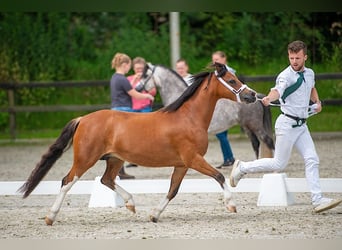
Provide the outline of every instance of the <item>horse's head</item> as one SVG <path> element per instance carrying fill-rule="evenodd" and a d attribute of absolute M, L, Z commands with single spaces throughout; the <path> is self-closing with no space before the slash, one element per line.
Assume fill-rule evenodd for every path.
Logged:
<path fill-rule="evenodd" d="M 157 67 L 151 64 L 152 63 L 147 63 L 144 68 L 143 72 L 142 77 L 139 83 L 137 84 L 135 89 L 140 92 L 141 91 L 143 90 L 148 91 L 152 89 L 157 87 L 157 78 L 154 73 L 155 73 L 155 69 Z"/>
<path fill-rule="evenodd" d="M 215 62 L 213 66 L 215 67 L 215 74 L 216 78 L 221 84 L 221 86 L 225 87 L 222 89 L 227 89 L 230 91 L 228 97 L 229 99 L 234 100 L 240 102 L 251 103 L 256 101 L 256 92 L 248 87 L 248 86 L 244 84 L 232 73 L 227 69 L 226 65 Z M 224 94 L 222 93 L 224 97 L 225 95 Z"/>

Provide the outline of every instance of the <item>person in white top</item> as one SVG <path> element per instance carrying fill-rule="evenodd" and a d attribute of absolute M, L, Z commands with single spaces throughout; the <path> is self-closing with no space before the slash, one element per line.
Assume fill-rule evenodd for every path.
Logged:
<path fill-rule="evenodd" d="M 189 86 L 191 83 L 190 79 L 191 81 L 192 74 L 189 73 L 189 67 L 185 59 L 181 58 L 182 59 L 178 59 L 176 63 L 176 71 L 183 79 L 187 84 Z"/>
<path fill-rule="evenodd" d="M 247 173 L 266 172 L 276 172 L 283 171 L 287 165 L 291 155 L 292 148 L 295 147 L 304 160 L 305 168 L 305 174 L 308 186 L 311 193 L 311 200 L 313 207 L 313 211 L 317 213 L 333 208 L 342 202 L 342 199 L 332 199 L 323 197 L 320 185 L 319 174 L 319 158 L 316 151 L 314 143 L 306 123 L 308 116 L 308 111 L 310 100 L 314 103 L 316 108 L 314 112 L 319 113 L 322 109 L 318 93 L 315 87 L 315 78 L 313 69 L 305 67 L 305 62 L 307 59 L 307 47 L 305 43 L 301 41 L 294 41 L 288 44 L 288 57 L 290 65 L 279 74 L 277 78 L 275 87 L 271 89 L 267 96 L 262 99 L 262 103 L 267 107 L 271 102 L 279 99 L 281 112 L 275 123 L 275 130 L 276 140 L 274 158 L 264 158 L 248 162 L 236 160 L 230 175 L 230 183 L 232 187 L 236 187 L 240 179 Z"/>

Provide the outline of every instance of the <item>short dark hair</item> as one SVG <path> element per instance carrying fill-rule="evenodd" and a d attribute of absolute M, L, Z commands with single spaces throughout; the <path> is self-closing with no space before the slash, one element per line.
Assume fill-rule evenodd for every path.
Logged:
<path fill-rule="evenodd" d="M 186 60 L 183 58 L 179 58 L 176 62 L 176 63 L 183 62 L 187 65 L 188 65 Z"/>
<path fill-rule="evenodd" d="M 144 64 L 145 66 L 146 62 L 145 59 L 141 57 L 135 57 L 132 62 L 133 65 L 138 64 Z"/>
<path fill-rule="evenodd" d="M 288 51 L 291 52 L 297 53 L 301 50 L 303 50 L 303 51 L 306 56 L 307 52 L 307 48 L 306 44 L 303 41 L 297 40 L 295 41 L 294 41 L 288 44 Z"/>

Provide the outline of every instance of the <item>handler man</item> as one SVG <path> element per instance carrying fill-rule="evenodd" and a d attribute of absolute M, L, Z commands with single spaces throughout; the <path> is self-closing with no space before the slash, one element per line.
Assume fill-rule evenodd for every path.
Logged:
<path fill-rule="evenodd" d="M 317 91 L 315 87 L 315 80 L 313 70 L 304 66 L 307 59 L 307 47 L 303 41 L 293 41 L 288 46 L 288 57 L 290 65 L 279 74 L 277 78 L 275 87 L 270 90 L 269 94 L 262 99 L 263 104 L 267 106 L 273 101 L 280 100 L 280 105 L 281 113 L 277 119 L 275 125 L 276 142 L 275 147 L 274 158 L 264 158 L 249 162 L 235 161 L 230 177 L 230 183 L 232 187 L 236 187 L 240 179 L 247 173 L 266 172 L 275 172 L 284 170 L 288 162 L 291 155 L 292 148 L 296 147 L 299 153 L 304 160 L 306 178 L 311 195 L 311 199 L 314 212 L 318 213 L 335 207 L 342 202 L 342 199 L 332 199 L 323 197 L 319 180 L 319 158 L 316 152 L 313 140 L 307 126 L 306 122 L 310 100 L 317 105 L 315 112 L 320 112 L 322 108 Z"/>

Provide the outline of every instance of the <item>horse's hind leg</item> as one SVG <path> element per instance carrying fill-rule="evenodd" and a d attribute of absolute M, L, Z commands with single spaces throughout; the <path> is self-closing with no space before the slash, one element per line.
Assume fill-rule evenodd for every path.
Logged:
<path fill-rule="evenodd" d="M 150 216 L 150 220 L 153 222 L 157 222 L 160 216 L 160 214 L 164 211 L 166 207 L 169 203 L 176 195 L 178 192 L 181 183 L 184 177 L 187 172 L 188 168 L 182 167 L 175 167 L 171 177 L 170 186 L 167 196 L 162 200 L 158 207 L 153 210 L 151 215 Z"/>
<path fill-rule="evenodd" d="M 60 193 L 58 194 L 56 199 L 48 214 L 45 218 L 45 221 L 47 225 L 52 225 L 61 207 L 63 201 L 68 191 L 70 190 L 74 183 L 76 183 L 79 178 L 80 177 L 74 176 L 74 177 L 72 181 L 65 184 L 65 183 L 67 176 L 63 178 L 62 185 L 62 186 L 60 190 Z"/>
<path fill-rule="evenodd" d="M 126 208 L 135 213 L 135 204 L 132 195 L 117 184 L 115 183 L 115 179 L 117 175 L 123 164 L 123 161 L 117 158 L 111 157 L 106 160 L 106 169 L 104 174 L 101 179 L 101 183 L 108 187 L 114 191 L 115 191 L 122 197 L 125 202 L 126 206 Z"/>
<path fill-rule="evenodd" d="M 267 134 L 264 130 L 255 130 L 253 131 L 247 127 L 244 127 L 244 130 L 247 135 L 250 139 L 252 144 L 253 149 L 256 155 L 256 158 L 272 158 L 273 156 L 274 145 L 272 137 Z"/>
<path fill-rule="evenodd" d="M 262 141 L 260 145 L 260 154 L 259 158 L 272 158 L 273 156 L 273 151 L 271 147 L 270 146 L 269 147 L 270 143 Z M 266 139 L 268 139 L 267 137 Z"/>
<path fill-rule="evenodd" d="M 256 158 L 257 160 L 259 157 L 259 150 L 260 142 L 258 138 L 254 132 L 253 132 L 248 128 L 244 126 L 242 126 L 243 130 L 247 135 L 251 142 Z"/>
<path fill-rule="evenodd" d="M 56 199 L 47 216 L 45 217 L 45 221 L 47 225 L 52 225 L 61 207 L 63 201 L 67 193 L 71 188 L 88 169 L 94 165 L 97 160 L 96 157 L 79 159 L 75 154 L 75 146 L 74 149 L 74 163 L 71 169 L 67 175 L 63 178 L 62 182 L 62 186 L 60 190 L 60 193 L 58 194 Z"/>

